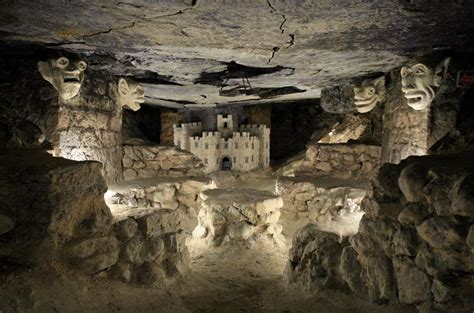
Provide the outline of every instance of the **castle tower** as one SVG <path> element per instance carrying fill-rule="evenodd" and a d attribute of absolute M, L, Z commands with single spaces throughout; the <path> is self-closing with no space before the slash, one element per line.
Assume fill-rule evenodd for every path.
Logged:
<path fill-rule="evenodd" d="M 232 115 L 219 115 L 221 114 L 217 115 L 217 131 L 220 132 L 223 138 L 231 138 L 234 130 L 233 118 Z"/>

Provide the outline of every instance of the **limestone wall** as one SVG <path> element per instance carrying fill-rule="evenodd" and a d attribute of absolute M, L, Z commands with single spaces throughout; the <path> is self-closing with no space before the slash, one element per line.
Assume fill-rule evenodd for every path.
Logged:
<path fill-rule="evenodd" d="M 429 120 L 429 110 L 417 111 L 408 106 L 401 90 L 401 83 L 398 77 L 392 84 L 387 96 L 384 112 L 382 143 L 382 162 L 397 163 L 411 155 L 423 155 L 427 154 L 428 148 Z"/>
<path fill-rule="evenodd" d="M 446 135 L 450 132 L 456 134 L 455 126 L 458 115 L 461 100 L 463 97 L 466 89 L 456 87 L 455 68 L 451 66 L 450 71 L 444 79 L 441 87 L 437 90 L 435 98 L 427 110 L 416 111 L 409 107 L 401 90 L 401 84 L 398 71 L 393 73 L 394 79 L 389 90 L 387 99 L 384 110 L 382 148 L 382 162 L 397 163 L 411 155 L 425 155 L 429 153 L 430 148 Z"/>
<path fill-rule="evenodd" d="M 179 222 L 173 212 L 166 210 L 161 210 L 143 216 L 129 217 L 121 221 L 114 225 L 114 230 L 121 247 L 119 257 L 117 261 L 111 269 L 110 275 L 125 282 L 136 282 L 147 285 L 161 284 L 165 278 L 170 278 L 186 272 L 189 260 L 188 251 L 185 245 L 185 234 L 181 232 Z"/>
<path fill-rule="evenodd" d="M 110 187 L 107 202 L 109 204 L 125 205 L 132 211 L 136 208 L 143 211 L 146 208 L 175 210 L 181 208 L 191 208 L 198 209 L 200 202 L 198 196 L 200 192 L 215 188 L 215 184 L 213 182 L 203 178 L 176 177 L 162 177 L 158 178 L 144 179 L 130 183 L 126 183 Z M 187 219 L 183 216 L 182 223 Z"/>
<path fill-rule="evenodd" d="M 291 160 L 277 170 L 277 174 L 284 176 L 328 176 L 340 178 L 359 177 L 369 177 L 380 166 L 380 159 L 381 147 L 361 144 L 314 144 L 309 146 L 305 153 L 296 158 Z"/>
<path fill-rule="evenodd" d="M 308 217 L 310 221 L 326 223 L 331 221 L 338 216 L 358 212 L 361 210 L 360 205 L 367 192 L 367 183 L 364 181 L 351 181 L 317 178 L 317 180 L 280 177 L 277 181 L 276 186 L 276 192 L 283 198 L 283 208 L 295 212 L 301 213 L 301 216 Z"/>
<path fill-rule="evenodd" d="M 64 99 L 58 96 L 58 91 L 40 75 L 37 65 L 38 59 L 15 56 L 11 58 L 4 57 L 0 58 L 0 65 L 10 77 L 12 88 L 7 92 L 3 92 L 0 96 L 0 124 L 6 124 L 8 131 L 12 138 L 8 138 L 10 147 L 19 147 L 26 148 L 37 147 L 44 143 L 44 148 L 51 150 L 50 144 L 54 150 L 55 155 L 74 160 L 92 160 L 101 162 L 103 166 L 103 173 L 108 183 L 122 180 L 121 165 L 121 140 L 122 108 L 117 105 L 114 96 L 115 83 L 114 79 L 88 68 L 84 73 L 84 80 L 78 94 L 71 99 Z"/>
<path fill-rule="evenodd" d="M 32 267 L 56 275 L 55 271 L 62 272 L 73 269 L 81 273 L 89 275 L 101 272 L 103 277 L 118 278 L 126 282 L 135 281 L 144 284 L 162 283 L 163 279 L 184 272 L 187 267 L 187 252 L 180 222 L 171 211 L 147 212 L 118 222 L 104 201 L 104 197 L 107 187 L 101 174 L 101 164 L 97 162 L 79 162 L 54 157 L 42 151 L 32 150 L 0 152 L 0 160 L 5 166 L 0 168 L 0 199 L 5 205 L 9 212 L 0 212 L 0 231 L 2 256 L 8 258 L 12 264 L 28 264 Z M 14 223 L 7 229 L 3 228 L 6 215 Z"/>
<path fill-rule="evenodd" d="M 178 112 L 176 110 L 161 108 L 161 122 L 160 143 L 161 145 L 174 146 L 174 138 L 173 125 L 180 124 L 184 122 L 184 113 Z"/>
<path fill-rule="evenodd" d="M 308 226 L 298 232 L 294 239 L 290 255 L 288 278 L 310 290 L 318 290 L 327 288 L 350 289 L 354 293 L 375 303 L 398 303 L 416 306 L 420 312 L 471 312 L 474 308 L 474 290 L 473 286 L 474 270 L 474 215 L 472 195 L 474 171 L 471 155 L 411 157 L 397 165 L 384 163 L 373 182 L 373 189 L 362 202 L 362 208 L 366 213 L 361 220 L 358 234 L 342 240 L 333 234 L 323 233 L 314 226 Z"/>
<path fill-rule="evenodd" d="M 141 146 L 125 145 L 123 148 L 124 153 L 122 162 L 124 174 L 124 180 L 130 180 L 144 178 L 148 178 L 160 176 L 197 176 L 203 174 L 203 166 L 202 161 L 189 152 L 181 150 L 175 147 L 157 146 Z"/>
<path fill-rule="evenodd" d="M 117 105 L 116 101 L 111 98 L 108 93 L 109 88 L 115 88 L 112 84 L 100 79 L 89 78 L 90 82 L 85 82 L 81 96 L 76 97 L 68 100 L 60 100 L 60 108 L 58 114 L 58 122 L 56 128 L 56 132 L 58 137 L 58 141 L 55 145 L 55 156 L 60 156 L 65 158 L 79 161 L 88 160 L 100 161 L 103 164 L 104 176 L 109 183 L 120 181 L 122 180 L 122 169 L 121 165 L 122 153 L 122 136 L 121 132 L 122 122 L 122 108 Z"/>

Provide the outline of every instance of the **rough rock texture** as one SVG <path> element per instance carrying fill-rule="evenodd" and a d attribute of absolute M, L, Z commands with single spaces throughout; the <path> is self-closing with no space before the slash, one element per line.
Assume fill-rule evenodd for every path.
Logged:
<path fill-rule="evenodd" d="M 173 277 L 179 274 L 183 274 L 187 271 L 188 263 L 188 253 L 185 243 L 185 235 L 178 219 L 172 210 L 163 209 L 143 216 L 129 217 L 119 222 L 115 225 L 115 232 L 119 240 L 121 249 L 118 261 L 113 267 L 110 272 L 112 276 L 125 282 L 135 282 L 146 285 L 152 285 L 160 282 L 164 279 Z"/>
<path fill-rule="evenodd" d="M 379 166 L 381 147 L 361 144 L 311 144 L 304 154 L 291 159 L 285 164 L 276 170 L 276 174 L 284 176 L 329 176 L 338 178 L 361 177 L 369 178 Z"/>
<path fill-rule="evenodd" d="M 173 125 L 178 124 L 185 122 L 184 113 L 178 112 L 174 110 L 162 108 L 161 111 L 161 122 L 160 145 L 174 146 L 174 142 Z"/>
<path fill-rule="evenodd" d="M 459 105 L 459 111 L 457 115 L 455 124 L 444 137 L 434 144 L 430 149 L 430 153 L 456 153 L 468 150 L 473 150 L 474 118 L 473 119 L 474 110 L 471 104 L 474 100 L 474 88 L 468 88 L 464 87 L 465 92 L 463 96 L 461 97 Z M 471 67 L 472 58 L 466 57 L 462 59 L 463 68 Z M 450 88 L 451 91 L 441 95 L 442 97 L 446 97 L 445 102 L 449 102 L 453 90 Z M 458 101 L 458 95 L 454 98 Z M 452 113 L 447 116 L 452 117 Z"/>
<path fill-rule="evenodd" d="M 426 155 L 433 146 L 441 139 L 451 132 L 452 136 L 456 131 L 455 126 L 460 106 L 459 102 L 463 97 L 466 89 L 456 87 L 456 68 L 463 57 L 460 55 L 454 55 L 447 74 L 441 86 L 436 92 L 436 96 L 427 110 L 415 111 L 407 105 L 407 101 L 401 90 L 401 82 L 399 72 L 397 71 L 391 73 L 392 79 L 384 109 L 384 114 L 382 150 L 382 162 L 397 163 L 411 155 Z M 434 149 L 442 152 L 443 148 L 439 147 Z M 464 62 L 462 67 L 469 66 Z M 455 137 L 450 140 L 456 141 Z M 439 142 L 438 146 L 444 145 Z"/>
<path fill-rule="evenodd" d="M 75 9 L 83 14 L 76 16 L 74 26 L 70 22 L 70 6 L 66 3 L 32 3 L 20 1 L 2 3 L 0 29 L 5 40 L 51 44 L 77 50 L 97 51 L 102 54 L 97 60 L 106 59 L 110 62 L 110 54 L 114 55 L 115 65 L 97 61 L 97 67 L 106 67 L 112 72 L 126 72 L 137 75 L 139 71 L 150 71 L 169 84 L 148 84 L 145 89 L 150 101 L 166 105 L 197 106 L 236 101 L 256 102 L 266 98 L 254 94 L 232 97 L 219 95 L 219 90 L 226 77 L 226 69 L 230 62 L 261 68 L 280 65 L 284 68 L 262 75 L 255 75 L 253 69 L 244 72 L 253 88 L 295 86 L 308 91 L 281 96 L 278 99 L 314 98 L 322 87 L 341 84 L 353 77 L 375 72 L 386 72 L 403 64 L 407 56 L 434 47 L 458 47 L 470 41 L 472 32 L 472 3 L 468 1 L 405 1 L 369 2 L 360 0 L 347 4 L 337 0 L 321 2 L 305 1 L 299 3 L 258 0 L 250 3 L 230 3 L 219 1 L 170 1 L 154 3 L 141 1 L 138 5 L 101 3 L 78 3 Z M 233 86 L 242 87 L 242 76 L 238 76 L 227 82 Z M 116 64 L 124 64 L 121 70 Z M 57 16 L 53 21 L 51 15 Z"/>
<path fill-rule="evenodd" d="M 289 254 L 289 261 L 286 273 L 289 281 L 299 283 L 306 291 L 314 291 L 321 290 L 325 288 L 344 288 L 344 281 L 338 276 L 341 256 L 344 246 L 348 245 L 347 240 L 341 244 L 337 235 L 319 231 L 315 225 L 309 224 L 297 232 L 294 237 L 292 247 Z"/>
<path fill-rule="evenodd" d="M 317 119 L 332 117 L 337 116 L 343 116 L 324 133 L 316 133 L 312 135 L 312 143 L 345 143 L 351 140 L 366 144 L 377 145 L 381 145 L 384 119 L 382 115 L 385 100 L 375 106 L 371 111 L 360 114 L 356 112 L 356 108 L 354 102 L 354 87 L 360 85 L 360 83 L 353 83 L 323 90 L 320 102 L 321 107 L 327 112 L 334 113 L 344 113 L 344 115 L 340 114 L 331 114 L 327 116 L 321 116 Z"/>
<path fill-rule="evenodd" d="M 117 185 L 113 185 L 109 187 L 109 196 L 107 202 L 111 204 L 124 204 L 131 208 L 145 208 L 166 209 L 175 210 L 181 206 L 198 210 L 200 203 L 199 193 L 208 189 L 215 188 L 214 183 L 204 178 L 154 178 L 150 179 L 135 180 Z"/>
<path fill-rule="evenodd" d="M 101 162 L 103 166 L 103 173 L 108 183 L 122 180 L 121 163 L 122 154 L 121 143 L 122 108 L 116 105 L 114 79 L 97 71 L 87 70 L 80 92 L 76 97 L 66 100 L 58 97 L 57 91 L 47 82 L 42 78 L 37 69 L 36 62 L 50 58 L 44 51 L 36 51 L 36 55 L 18 57 L 17 55 L 0 55 L 0 64 L 10 78 L 9 83 L 0 82 L 1 87 L 0 98 L 0 124 L 6 125 L 7 131 L 7 147 L 38 147 L 47 143 L 51 144 L 55 151 L 55 155 L 74 160 L 92 160 Z"/>
<path fill-rule="evenodd" d="M 416 305 L 421 312 L 468 312 L 474 309 L 472 282 L 474 278 L 474 257 L 472 253 L 472 237 L 473 217 L 470 205 L 458 205 L 458 203 L 468 204 L 474 191 L 469 179 L 474 169 L 470 162 L 473 154 L 463 155 L 411 157 L 397 165 L 386 164 L 382 166 L 373 182 L 373 189 L 362 202 L 362 208 L 366 213 L 360 222 L 359 233 L 349 238 L 350 246 L 343 243 L 331 249 L 334 253 L 336 259 L 331 259 L 332 263 L 339 264 L 339 271 L 326 271 L 325 275 L 331 277 L 320 280 L 310 262 L 294 261 L 294 251 L 290 259 L 289 278 L 319 288 L 326 286 L 325 280 L 342 281 L 346 284 L 337 288 L 349 287 L 355 294 L 364 295 L 361 291 L 367 289 L 366 298 L 379 303 L 394 302 L 410 305 Z M 329 252 L 313 248 L 312 242 L 323 235 L 313 232 L 306 232 L 310 235 L 296 235 L 293 244 L 293 250 L 308 252 L 307 260 L 324 260 Z M 427 176 L 422 180 L 418 180 L 421 175 L 407 175 L 406 169 L 415 165 L 425 169 L 422 173 Z M 408 188 L 397 188 L 401 183 L 415 186 Z M 413 190 L 417 190 L 416 197 L 412 196 Z M 355 272 L 348 271 L 351 267 Z M 324 242 L 331 242 L 328 238 Z M 346 251 L 340 255 L 340 251 Z"/>
<path fill-rule="evenodd" d="M 13 148 L 33 148 L 42 146 L 45 143 L 57 143 L 57 136 L 55 132 L 58 118 L 59 103 L 57 93 L 52 86 L 42 78 L 36 67 L 37 60 L 32 58 L 20 57 L 16 52 L 0 56 L 0 66 L 5 74 L 0 79 L 0 125 L 2 125 L 2 136 L 3 146 Z"/>
<path fill-rule="evenodd" d="M 132 145 L 127 145 L 123 147 L 124 154 L 122 162 L 125 181 L 136 179 L 157 177 L 160 176 L 198 176 L 203 174 L 203 162 L 189 152 L 180 150 L 175 147 L 140 145 L 136 146 Z"/>
<path fill-rule="evenodd" d="M 55 262 L 63 259 L 62 251 L 73 242 L 88 240 L 83 246 L 80 265 L 88 272 L 95 272 L 106 268 L 116 261 L 118 250 L 114 236 L 110 237 L 113 220 L 109 209 L 102 198 L 106 188 L 101 172 L 101 165 L 96 162 L 77 162 L 59 158 L 54 158 L 45 152 L 33 150 L 10 150 L 1 152 L 0 157 L 3 165 L 0 169 L 2 182 L 0 185 L 2 202 L 9 211 L 8 215 L 15 220 L 15 227 L 1 237 L 3 251 L 11 252 L 1 256 L 13 262 L 39 265 L 42 261 Z"/>
<path fill-rule="evenodd" d="M 362 200 L 366 194 L 366 189 L 363 188 L 365 184 L 362 181 L 358 182 L 346 182 L 339 180 L 328 180 L 327 182 L 321 179 L 314 180 L 306 179 L 294 179 L 281 177 L 277 180 L 276 187 L 276 192 L 283 198 L 283 208 L 297 212 L 308 212 L 311 221 L 324 222 L 330 221 L 339 215 L 343 215 L 360 211 L 360 205 Z"/>
<path fill-rule="evenodd" d="M 429 118 L 429 110 L 416 111 L 408 106 L 401 90 L 401 82 L 397 71 L 391 75 L 396 78 L 392 83 L 388 92 L 384 110 L 383 138 L 382 147 L 383 145 L 382 158 L 383 162 L 397 163 L 411 155 L 425 155 L 428 150 Z"/>
<path fill-rule="evenodd" d="M 282 226 L 277 223 L 280 216 L 280 209 L 283 204 L 282 198 L 269 192 L 259 191 L 251 189 L 246 190 L 234 189 L 212 189 L 201 193 L 202 203 L 198 216 L 199 223 L 193 232 L 193 235 L 198 238 L 205 238 L 209 245 L 219 245 L 224 242 L 241 241 L 248 241 L 255 240 L 256 236 L 267 235 L 272 237 L 279 244 L 283 243 L 284 238 L 281 234 Z"/>
<path fill-rule="evenodd" d="M 333 113 L 344 113 L 353 112 L 357 110 L 354 104 L 354 85 L 350 84 L 347 84 L 339 86 L 323 89 L 321 93 L 321 98 L 320 102 L 321 106 L 326 112 Z"/>
<path fill-rule="evenodd" d="M 101 164 L 97 162 L 79 162 L 53 157 L 44 152 L 35 150 L 8 150 L 0 152 L 0 158 L 3 165 L 0 169 L 1 176 L 0 193 L 2 202 L 8 209 L 7 215 L 15 221 L 14 226 L 0 235 L 0 259 L 14 265 L 36 267 L 51 271 L 77 270 L 82 273 L 91 275 L 103 272 L 127 281 L 134 280 L 146 284 L 152 284 L 162 279 L 186 271 L 187 251 L 184 244 L 184 235 L 178 219 L 170 211 L 166 210 L 116 222 L 104 200 L 104 194 L 107 188 L 101 173 Z M 5 225 L 3 212 L 0 216 L 1 225 Z M 165 276 L 157 275 L 162 271 Z M 138 273 L 144 276 L 139 278 Z"/>
<path fill-rule="evenodd" d="M 326 144 L 345 143 L 349 142 L 351 140 L 358 141 L 368 132 L 371 125 L 370 120 L 360 115 L 345 115 L 344 120 L 340 123 L 336 123 L 332 128 L 328 134 L 318 140 L 318 143 Z"/>
<path fill-rule="evenodd" d="M 105 180 L 110 183 L 122 181 L 122 169 L 121 165 L 122 153 L 122 109 L 114 98 L 115 83 L 101 75 L 89 71 L 78 96 L 68 100 L 60 99 L 59 103 L 58 120 L 55 131 L 59 140 L 54 144 L 55 155 L 78 161 L 91 160 L 98 161 L 103 164 Z"/>

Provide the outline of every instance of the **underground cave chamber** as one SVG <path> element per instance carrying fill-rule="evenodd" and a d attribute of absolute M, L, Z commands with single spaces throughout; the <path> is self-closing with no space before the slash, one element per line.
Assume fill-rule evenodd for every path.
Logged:
<path fill-rule="evenodd" d="M 283 1 L 221 2 L 200 1 L 45 2 L 8 1 L 0 4 L 0 238 L 0 312 L 382 312 L 473 312 L 474 306 L 474 111 L 473 4 L 468 1 L 356 1 L 350 4 L 335 1 Z"/>

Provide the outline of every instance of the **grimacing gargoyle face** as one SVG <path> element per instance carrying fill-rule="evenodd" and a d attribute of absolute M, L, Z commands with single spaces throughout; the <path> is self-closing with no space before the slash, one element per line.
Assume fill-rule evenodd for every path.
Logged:
<path fill-rule="evenodd" d="M 409 106 L 416 110 L 422 110 L 427 108 L 433 100 L 436 94 L 436 88 L 440 86 L 446 74 L 450 59 L 451 58 L 445 58 L 433 71 L 433 69 L 421 63 L 410 66 L 404 66 L 401 70 L 401 78 L 402 90 Z"/>
<path fill-rule="evenodd" d="M 385 86 L 385 78 L 386 77 L 382 76 L 373 80 L 368 79 L 363 81 L 360 87 L 354 87 L 354 101 L 356 108 L 359 113 L 366 113 L 374 109 L 377 103 L 384 101 L 386 93 Z"/>
<path fill-rule="evenodd" d="M 56 59 L 51 59 L 45 62 L 42 61 L 38 62 L 38 69 L 44 79 L 53 85 L 53 86 L 58 92 L 60 97 L 64 99 L 70 99 L 74 97 L 79 93 L 84 77 L 84 72 L 87 67 L 87 63 L 81 60 L 73 61 L 66 57 L 63 56 Z"/>
<path fill-rule="evenodd" d="M 126 106 L 132 110 L 136 111 L 140 109 L 140 104 L 145 101 L 144 94 L 144 88 L 138 83 L 130 79 L 120 78 L 117 86 L 118 92 L 118 104 L 122 106 Z"/>

